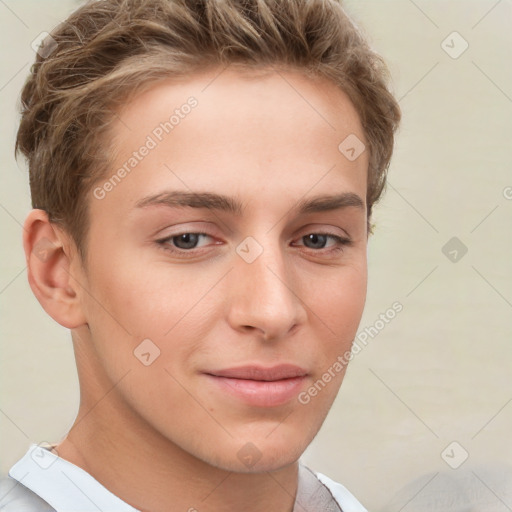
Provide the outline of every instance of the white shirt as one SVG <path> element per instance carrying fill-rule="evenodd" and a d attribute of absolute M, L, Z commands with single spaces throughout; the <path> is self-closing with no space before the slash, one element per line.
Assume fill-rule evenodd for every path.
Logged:
<path fill-rule="evenodd" d="M 0 512 L 140 512 L 109 491 L 83 469 L 56 455 L 47 448 L 32 443 L 27 452 L 9 471 L 10 478 L 0 480 Z M 340 484 L 333 481 L 321 473 L 315 474 L 300 462 L 299 467 L 299 480 L 294 512 L 367 512 L 365 508 Z"/>

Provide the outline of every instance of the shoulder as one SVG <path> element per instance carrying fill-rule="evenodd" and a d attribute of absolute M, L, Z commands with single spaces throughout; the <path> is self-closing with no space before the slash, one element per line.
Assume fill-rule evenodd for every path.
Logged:
<path fill-rule="evenodd" d="M 470 510 L 492 512 L 512 509 L 503 505 L 512 503 L 512 466 L 500 463 L 487 463 L 463 467 L 456 470 L 438 471 L 424 474 L 413 479 L 397 492 L 382 510 L 386 512 L 393 512 L 403 508 L 414 499 L 414 512 L 423 512 L 435 510 L 451 511 Z"/>
<path fill-rule="evenodd" d="M 342 508 L 343 512 L 368 512 L 357 499 L 341 484 L 332 480 L 324 474 L 316 472 L 317 479 L 328 488 L 334 498 Z"/>
<path fill-rule="evenodd" d="M 0 512 L 55 512 L 55 510 L 45 501 L 32 491 L 16 480 L 8 476 L 0 477 Z"/>
<path fill-rule="evenodd" d="M 334 481 L 323 474 L 312 470 L 300 461 L 299 466 L 299 480 L 297 492 L 296 504 L 292 512 L 368 512 L 355 497 L 342 485 Z"/>

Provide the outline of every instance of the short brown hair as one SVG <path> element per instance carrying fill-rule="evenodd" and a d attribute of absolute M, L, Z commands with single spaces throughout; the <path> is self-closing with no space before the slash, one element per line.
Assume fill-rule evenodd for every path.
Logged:
<path fill-rule="evenodd" d="M 329 78 L 346 93 L 356 108 L 366 135 L 370 161 L 368 172 L 367 204 L 369 220 L 373 204 L 381 197 L 394 145 L 394 135 L 401 118 L 400 107 L 386 85 L 390 75 L 383 59 L 370 48 L 369 44 L 341 7 L 340 0 L 97 0 L 88 2 L 73 13 L 51 33 L 44 48 L 51 54 L 40 51 L 22 91 L 21 120 L 17 136 L 15 153 L 22 152 L 28 160 L 33 207 L 45 210 L 52 222 L 60 224 L 71 234 L 83 257 L 88 223 L 86 195 L 109 168 L 111 152 L 107 142 L 108 127 L 122 103 L 157 80 L 172 77 L 185 77 L 196 70 L 233 64 L 254 68 L 276 65 L 300 70 L 309 75 Z"/>

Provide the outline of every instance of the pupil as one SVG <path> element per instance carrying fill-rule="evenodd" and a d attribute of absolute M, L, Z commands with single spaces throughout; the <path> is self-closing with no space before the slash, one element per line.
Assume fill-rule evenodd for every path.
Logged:
<path fill-rule="evenodd" d="M 320 240 L 321 247 L 322 249 L 325 244 L 326 235 L 311 234 L 306 236 L 307 239 L 313 242 L 313 244 L 317 244 L 319 241 Z"/>
<path fill-rule="evenodd" d="M 176 237 L 179 245 L 183 242 L 184 242 L 184 246 L 179 247 L 181 248 L 193 248 L 197 243 L 197 234 L 190 233 L 186 233 Z"/>

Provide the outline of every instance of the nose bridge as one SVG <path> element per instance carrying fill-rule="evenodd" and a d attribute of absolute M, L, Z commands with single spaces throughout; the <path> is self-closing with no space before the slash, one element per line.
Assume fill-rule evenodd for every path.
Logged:
<path fill-rule="evenodd" d="M 254 237 L 250 236 L 243 240 L 236 248 L 235 268 L 231 277 L 233 281 L 230 320 L 235 328 L 255 328 L 261 330 L 268 338 L 283 336 L 295 325 L 304 320 L 304 310 L 291 281 L 293 280 L 292 270 L 280 242 L 273 232 L 258 236 L 259 240 Z"/>

